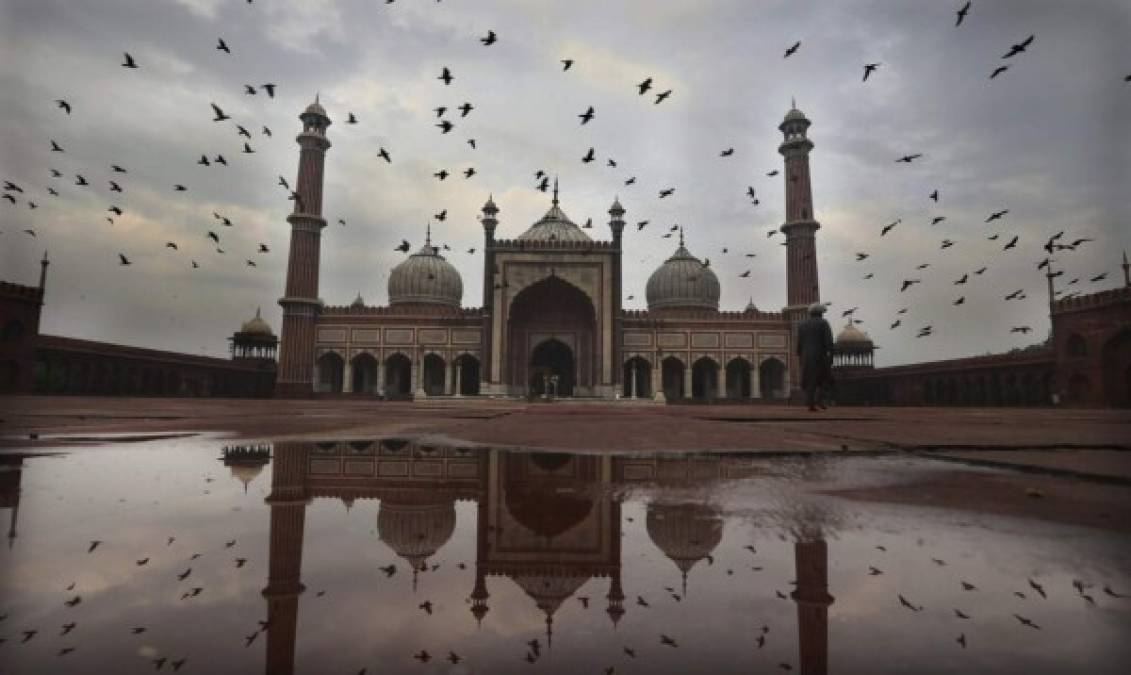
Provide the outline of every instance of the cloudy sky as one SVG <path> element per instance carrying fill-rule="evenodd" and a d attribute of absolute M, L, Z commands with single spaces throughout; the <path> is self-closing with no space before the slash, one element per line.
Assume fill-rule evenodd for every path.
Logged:
<path fill-rule="evenodd" d="M 785 303 L 785 250 L 766 233 L 783 223 L 783 184 L 776 128 L 793 97 L 812 121 L 812 165 L 822 296 L 838 311 L 855 306 L 885 365 L 1005 350 L 1044 338 L 1048 327 L 1041 246 L 1054 232 L 1094 240 L 1056 255 L 1059 289 L 1087 292 L 1120 283 L 1119 252 L 1131 243 L 1131 21 L 1131 6 L 1120 0 L 974 0 L 963 26 L 954 27 L 959 2 L 888 0 L 570 0 L 341 0 L 0 0 L 0 178 L 24 189 L 0 205 L 0 279 L 31 283 L 45 248 L 52 257 L 43 332 L 197 353 L 226 354 L 226 337 L 258 308 L 278 328 L 289 231 L 287 194 L 276 180 L 296 176 L 298 114 L 318 92 L 333 121 L 327 159 L 320 296 L 329 304 L 347 304 L 359 291 L 369 304 L 385 303 L 388 272 L 403 256 L 392 249 L 403 238 L 420 247 L 426 221 L 446 208 L 447 220 L 434 224 L 434 237 L 463 276 L 467 307 L 480 304 L 482 231 L 475 216 L 490 193 L 501 208 L 499 237 L 518 236 L 548 208 L 548 196 L 536 190 L 535 170 L 560 175 L 563 208 L 577 223 L 593 217 L 595 238 L 608 238 L 607 209 L 616 195 L 627 209 L 625 306 L 643 309 L 646 277 L 675 247 L 660 235 L 673 224 L 684 225 L 691 252 L 709 258 L 723 285 L 722 308 L 779 310 Z M 658 105 L 634 87 L 647 77 L 672 97 Z M 436 126 L 436 106 L 447 106 L 456 128 L 445 136 Z M 244 94 L 244 84 L 278 83 L 276 97 Z M 1032 33 L 1037 36 L 1026 52 L 1005 61 L 1001 56 Z M 200 154 L 226 156 L 229 166 L 198 166 Z M 254 154 L 244 154 L 236 123 L 249 129 Z M 220 105 L 234 119 L 213 123 L 210 102 Z M 222 256 L 205 236 L 210 229 L 221 235 Z M 436 78 L 446 65 L 456 78 L 448 87 Z M 591 105 L 597 116 L 583 127 L 577 116 Z M 135 56 L 139 69 L 120 68 L 125 51 Z M 924 155 L 910 165 L 894 161 L 909 152 Z M 453 109 L 466 101 L 475 107 L 464 119 Z M 911 277 L 923 282 L 901 294 L 901 281 Z M 985 265 L 964 287 L 952 282 Z M 499 37 L 493 46 L 479 44 L 489 29 Z M 881 226 L 900 219 L 902 223 L 881 239 Z M 862 83 L 863 64 L 882 64 Z M 1025 299 L 1005 302 L 1003 296 L 1020 288 Z M 999 64 L 1011 67 L 992 82 L 988 76 Z M 936 330 L 931 338 L 914 337 L 928 323 Z M 802 46 L 786 60 L 782 52 L 797 40 Z M 758 191 L 756 207 L 744 194 L 749 185 Z M 1029 336 L 1009 332 L 1013 326 L 1032 326 Z M 431 176 L 442 168 L 454 175 L 443 182 Z M 1003 210 L 1006 217 L 986 225 L 988 214 Z M 599 161 L 579 161 L 591 146 Z M 888 328 L 905 306 L 901 327 Z M 232 53 L 215 49 L 222 37 Z"/>

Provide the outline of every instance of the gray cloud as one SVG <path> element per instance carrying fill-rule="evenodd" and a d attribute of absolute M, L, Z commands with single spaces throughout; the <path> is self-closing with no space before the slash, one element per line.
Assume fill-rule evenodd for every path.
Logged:
<path fill-rule="evenodd" d="M 433 228 L 464 277 L 466 305 L 479 304 L 481 281 L 479 208 L 491 192 L 502 209 L 500 236 L 516 236 L 543 213 L 549 199 L 532 188 L 538 168 L 561 176 L 564 208 L 579 223 L 592 216 L 595 236 L 606 238 L 607 207 L 618 194 L 631 221 L 652 221 L 641 234 L 630 224 L 625 261 L 627 307 L 643 307 L 646 277 L 674 248 L 658 235 L 674 222 L 686 226 L 692 252 L 710 258 L 723 284 L 723 307 L 780 309 L 785 299 L 784 254 L 765 233 L 783 220 L 783 184 L 765 173 L 781 165 L 777 127 L 792 95 L 814 123 L 812 164 L 823 296 L 840 309 L 857 305 L 887 364 L 1007 349 L 1027 341 L 1008 332 L 1013 324 L 1048 329 L 1040 243 L 1058 229 L 1096 241 L 1057 258 L 1082 291 L 1116 283 L 1119 251 L 1131 244 L 1127 187 L 1131 182 L 1131 86 L 1121 80 L 1131 72 L 1131 9 L 1117 0 L 975 2 L 965 25 L 955 29 L 952 3 L 855 2 L 557 2 L 293 1 L 180 0 L 176 2 L 0 0 L 1 177 L 21 184 L 40 209 L 1 203 L 0 277 L 29 281 L 44 247 L 53 258 L 44 331 L 191 352 L 224 353 L 225 339 L 259 304 L 277 328 L 288 238 L 286 195 L 275 180 L 295 176 L 297 113 L 319 92 L 334 121 L 327 167 L 321 296 L 329 303 L 347 303 L 358 290 L 371 302 L 384 302 L 386 273 L 402 257 L 391 249 L 403 236 L 419 246 L 427 218 L 445 208 L 449 218 Z M 449 135 L 439 134 L 432 107 L 468 102 L 477 108 Z M 252 132 L 253 155 L 245 155 L 233 124 L 210 121 L 214 101 Z M 646 75 L 675 94 L 659 107 L 633 89 Z M 111 162 L 128 167 L 121 196 L 107 191 Z M 1028 52 L 1003 63 L 1000 55 L 1032 32 L 1038 36 Z M 278 82 L 277 98 L 243 95 L 242 85 Z M 952 280 L 984 264 L 991 269 L 975 283 L 957 288 Z M 438 182 L 431 173 L 470 167 L 479 175 Z M 986 236 L 1021 237 L 1017 250 L 1006 253 Z M 200 154 L 227 156 L 229 167 L 196 166 Z M 928 342 L 913 338 L 914 329 L 930 322 L 937 332 Z M 901 295 L 898 282 L 914 275 L 925 283 Z M 446 64 L 457 78 L 448 88 L 434 78 Z M 575 117 L 591 104 L 598 117 L 583 128 Z M 143 65 L 134 72 L 119 67 L 123 50 Z M 883 64 L 867 83 L 860 82 L 864 62 Z M 903 306 L 911 307 L 900 330 L 886 328 Z M 487 49 L 476 40 L 491 27 L 500 38 Z M 1025 287 L 1028 300 L 1005 303 L 1002 295 Z M 882 240 L 878 228 L 899 217 L 904 223 Z M 908 151 L 925 154 L 912 166 L 893 162 Z M 104 220 L 112 203 L 126 211 L 112 226 Z M 223 256 L 204 237 L 209 229 L 221 234 Z M 1002 223 L 984 224 L 989 212 L 1010 209 Z M 52 106 L 58 97 L 75 105 L 70 117 Z M 579 159 L 591 145 L 600 161 L 584 166 Z M 1012 68 L 992 83 L 987 76 L 1001 62 Z M 748 184 L 759 190 L 759 207 L 743 197 Z M 116 266 L 119 250 L 135 259 L 129 269 Z M 803 46 L 788 60 L 781 53 L 797 39 Z M 376 158 L 379 146 L 393 154 L 392 166 Z M 221 35 L 233 50 L 230 56 L 214 49 Z M 1109 281 L 1092 286 L 1087 279 L 1103 270 Z M 658 200 L 658 189 L 676 186 L 673 198 Z M 561 73 L 560 58 L 575 58 L 573 70 Z M 73 186 L 76 172 L 91 180 L 88 188 Z M 233 219 L 231 229 L 217 223 L 213 211 Z M 68 152 L 50 153 L 51 138 Z M 343 123 L 352 110 L 361 124 Z"/>

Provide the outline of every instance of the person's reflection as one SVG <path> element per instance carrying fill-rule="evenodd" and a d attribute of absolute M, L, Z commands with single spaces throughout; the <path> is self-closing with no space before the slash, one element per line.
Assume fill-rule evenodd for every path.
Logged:
<path fill-rule="evenodd" d="M 9 548 L 13 547 L 17 534 L 17 527 L 18 513 L 20 501 L 22 472 L 24 459 L 22 455 L 0 455 L 0 508 L 6 508 L 10 509 L 8 534 L 7 535 Z"/>

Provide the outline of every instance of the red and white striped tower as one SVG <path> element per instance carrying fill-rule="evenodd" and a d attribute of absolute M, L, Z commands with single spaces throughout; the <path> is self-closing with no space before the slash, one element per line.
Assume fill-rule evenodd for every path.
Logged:
<path fill-rule="evenodd" d="M 785 234 L 787 255 L 787 310 L 800 310 L 820 300 L 815 234 L 820 227 L 813 214 L 809 161 L 809 154 L 814 145 L 807 137 L 806 132 L 811 123 L 794 104 L 778 127 L 785 137 L 778 150 L 784 157 L 784 168 L 786 207 L 786 221 L 780 229 Z"/>
<path fill-rule="evenodd" d="M 303 123 L 303 131 L 295 138 L 301 149 L 295 190 L 293 194 L 294 210 L 286 219 L 292 225 L 285 293 L 278 303 L 284 308 L 275 395 L 286 397 L 312 396 L 315 323 L 321 306 L 318 298 L 320 247 L 320 233 L 327 221 L 321 216 L 325 152 L 332 145 L 326 137 L 326 131 L 331 122 L 317 99 L 298 117 Z"/>

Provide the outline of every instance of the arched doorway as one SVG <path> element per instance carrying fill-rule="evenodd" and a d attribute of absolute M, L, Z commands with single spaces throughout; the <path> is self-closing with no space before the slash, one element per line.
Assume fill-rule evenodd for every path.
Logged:
<path fill-rule="evenodd" d="M 726 369 L 726 394 L 729 399 L 746 399 L 751 397 L 750 381 L 751 366 L 744 358 L 735 358 L 728 363 Z"/>
<path fill-rule="evenodd" d="M 354 393 L 365 394 L 370 394 L 376 391 L 379 364 L 371 354 L 363 353 L 354 358 L 351 365 L 352 375 L 351 388 Z"/>
<path fill-rule="evenodd" d="M 334 352 L 327 352 L 318 358 L 316 368 L 318 377 L 316 391 L 327 393 L 338 393 L 342 391 L 343 381 L 344 362 L 341 356 Z"/>
<path fill-rule="evenodd" d="M 673 356 L 669 356 L 662 361 L 662 384 L 665 397 L 668 400 L 680 399 L 684 397 L 684 375 L 685 367 L 682 361 Z"/>
<path fill-rule="evenodd" d="M 764 360 L 759 367 L 759 377 L 760 389 L 764 398 L 784 398 L 787 394 L 785 383 L 785 364 L 774 356 Z"/>
<path fill-rule="evenodd" d="M 480 388 L 480 364 L 478 359 L 468 354 L 464 354 L 455 360 L 455 380 L 454 391 L 459 395 L 478 395 Z"/>
<path fill-rule="evenodd" d="M 385 398 L 403 398 L 411 395 L 412 390 L 411 375 L 411 362 L 408 357 L 400 353 L 394 353 L 387 358 L 385 364 Z"/>
<path fill-rule="evenodd" d="M 1119 407 L 1131 407 L 1131 330 L 1124 330 L 1103 345 L 1101 356 L 1101 368 L 1104 375 L 1104 394 L 1105 400 L 1108 405 Z"/>
<path fill-rule="evenodd" d="M 639 356 L 635 356 L 628 360 L 623 366 L 623 390 L 622 395 L 626 398 L 648 398 L 652 397 L 651 384 L 651 366 L 645 359 Z"/>
<path fill-rule="evenodd" d="M 708 357 L 703 357 L 694 362 L 692 369 L 692 397 L 696 399 L 709 400 L 717 398 L 718 386 L 718 364 Z"/>
<path fill-rule="evenodd" d="M 422 385 L 426 395 L 431 396 L 445 395 L 445 362 L 440 356 L 431 353 L 424 356 L 423 362 Z"/>
<path fill-rule="evenodd" d="M 528 368 L 529 378 L 528 391 L 538 396 L 551 392 L 557 396 L 573 396 L 575 382 L 575 362 L 572 350 L 562 341 L 555 339 L 548 339 L 538 344 L 533 350 Z M 557 385 L 550 383 L 547 391 L 548 378 L 557 377 Z"/>
<path fill-rule="evenodd" d="M 599 379 L 600 356 L 596 338 L 596 313 L 589 297 L 578 288 L 558 277 L 552 275 L 518 292 L 508 309 L 505 371 L 502 378 L 515 393 L 529 393 L 536 379 L 538 393 L 542 393 L 541 372 L 535 376 L 531 369 L 537 365 L 558 369 L 559 395 L 594 395 Z M 544 346 L 551 340 L 557 344 Z"/>

